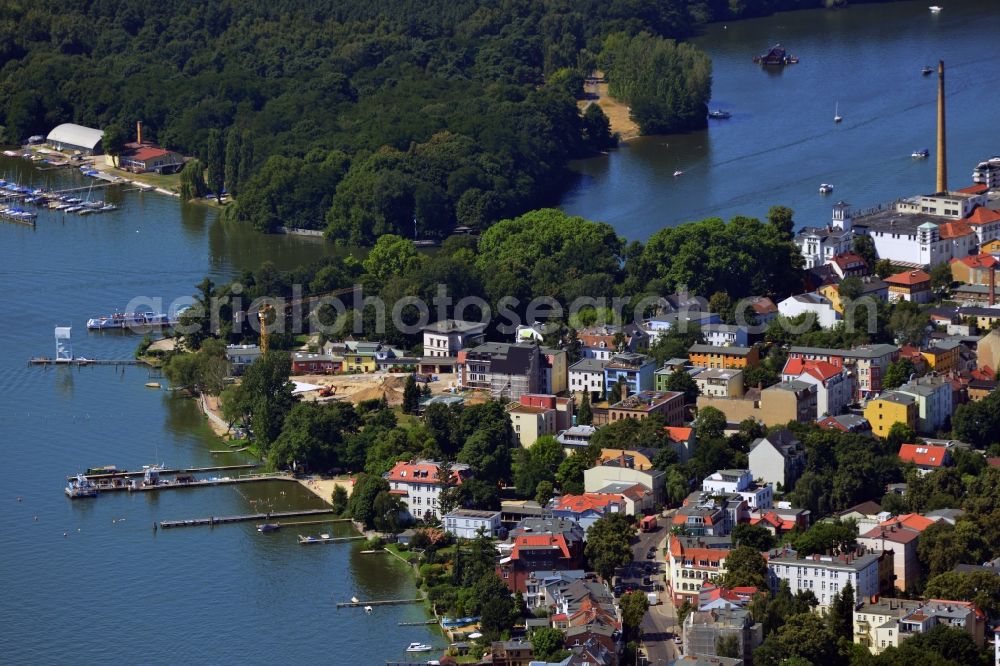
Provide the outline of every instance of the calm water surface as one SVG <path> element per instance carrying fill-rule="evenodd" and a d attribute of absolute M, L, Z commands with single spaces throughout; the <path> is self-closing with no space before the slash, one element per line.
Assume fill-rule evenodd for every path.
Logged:
<path fill-rule="evenodd" d="M 413 640 L 444 644 L 425 627 L 397 627 L 397 622 L 424 618 L 420 607 L 379 608 L 372 618 L 334 605 L 348 597 L 395 598 L 413 595 L 412 578 L 388 557 L 360 555 L 358 544 L 299 547 L 293 530 L 262 537 L 251 524 L 152 532 L 153 521 L 252 511 L 269 500 L 273 509 L 316 506 L 319 500 L 292 484 L 106 496 L 72 503 L 61 494 L 65 475 L 93 465 L 114 464 L 132 469 L 154 461 L 182 467 L 241 461 L 237 455 L 213 456 L 209 451 L 220 447 L 192 402 L 144 387 L 148 372 L 138 368 L 43 369 L 26 366 L 29 356 L 53 354 L 52 327 L 72 324 L 76 353 L 93 358 L 131 356 L 137 338 L 86 333 L 85 319 L 120 308 L 136 295 L 172 299 L 188 295 L 207 272 L 222 281 L 269 260 L 286 269 L 321 256 L 328 248 L 310 239 L 269 237 L 221 224 L 210 210 L 157 195 L 127 192 L 102 195 L 123 206 L 117 213 L 82 218 L 43 211 L 34 230 L 0 222 L 0 287 L 7 315 L 0 333 L 0 545 L 0 630 L 0 662 L 41 664 L 122 659 L 144 663 L 377 663 L 404 657 L 403 647 Z M 763 215 L 774 202 L 795 207 L 800 224 L 826 221 L 831 201 L 815 193 L 820 181 L 835 184 L 835 197 L 863 205 L 933 188 L 933 160 L 912 161 L 911 150 L 934 146 L 934 80 L 918 70 L 942 57 L 948 65 L 951 184 L 965 185 L 975 161 L 1000 151 L 994 122 L 1000 103 L 997 2 L 951 0 L 939 17 L 931 16 L 922 2 L 855 7 L 839 12 L 803 12 L 712 28 L 698 41 L 715 59 L 715 107 L 732 110 L 734 117 L 693 135 L 643 138 L 604 158 L 579 163 L 581 179 L 562 204 L 569 212 L 612 223 L 625 237 L 641 239 L 663 226 L 713 215 Z M 73 174 L 32 172 L 23 161 L 0 159 L 0 172 L 25 182 L 86 184 Z M 749 58 L 779 40 L 803 62 L 770 74 L 752 65 Z M 837 102 L 845 122 L 835 127 L 831 118 Z"/>
<path fill-rule="evenodd" d="M 708 130 L 689 134 L 641 138 L 604 157 L 578 162 L 580 180 L 561 202 L 566 212 L 609 223 L 628 239 L 643 240 L 662 227 L 713 216 L 765 216 L 771 204 L 792 206 L 799 224 L 824 224 L 830 219 L 830 204 L 842 198 L 860 208 L 935 189 L 936 75 L 921 76 L 921 67 L 946 61 L 949 185 L 955 189 L 971 184 L 971 171 L 977 162 L 1000 152 L 996 119 L 1000 101 L 1000 42 L 995 36 L 1000 20 L 1000 4 L 991 0 L 952 0 L 935 16 L 923 1 L 854 6 L 842 11 L 801 11 L 738 23 L 714 24 L 695 42 L 712 56 L 714 71 L 712 107 L 731 111 L 731 120 L 711 120 Z M 765 71 L 750 60 L 777 42 L 801 59 L 799 65 Z M 913 160 L 910 153 L 925 146 L 931 150 L 930 160 Z M 831 196 L 817 194 L 823 181 L 835 185 Z M 832 121 L 837 106 L 844 121 L 838 125 Z M 674 179 L 675 169 L 685 173 Z"/>
<path fill-rule="evenodd" d="M 359 543 L 306 547 L 298 545 L 295 532 L 347 534 L 347 526 L 308 526 L 260 536 L 252 524 L 153 532 L 153 521 L 250 512 L 269 506 L 275 509 L 320 507 L 319 500 L 299 486 L 287 483 L 102 496 L 93 500 L 69 501 L 62 493 L 65 475 L 96 465 L 116 464 L 133 470 L 155 461 L 182 467 L 245 462 L 237 454 L 213 455 L 208 451 L 224 447 L 210 432 L 194 403 L 144 386 L 149 379 L 146 369 L 101 367 L 48 369 L 26 366 L 28 357 L 54 354 L 53 326 L 72 325 L 76 354 L 93 358 L 130 357 L 138 337 L 86 332 L 85 319 L 120 308 L 135 296 L 161 297 L 165 303 L 189 293 L 206 272 L 225 280 L 268 259 L 285 269 L 320 257 L 328 248 L 312 239 L 269 237 L 221 224 L 209 209 L 146 193 L 99 194 L 121 205 L 120 212 L 86 217 L 41 211 L 36 230 L 0 222 L 0 289 L 8 316 L 0 334 L 0 542 L 4 556 L 0 557 L 0 664 L 94 663 L 112 658 L 138 663 L 377 663 L 404 657 L 403 648 L 413 640 L 445 645 L 425 627 L 396 627 L 398 621 L 424 619 L 421 607 L 383 607 L 367 618 L 358 610 L 335 610 L 335 603 L 356 596 L 366 599 L 413 597 L 415 588 L 403 565 L 386 556 L 361 555 Z M 56 176 L 31 171 L 22 160 L 0 159 L 0 172 L 21 182 L 89 184 L 66 171 Z"/>

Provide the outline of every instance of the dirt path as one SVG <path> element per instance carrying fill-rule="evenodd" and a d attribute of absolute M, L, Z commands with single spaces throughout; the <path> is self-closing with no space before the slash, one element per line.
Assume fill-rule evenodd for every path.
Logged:
<path fill-rule="evenodd" d="M 585 99 L 578 102 L 581 111 L 592 103 L 598 104 L 609 119 L 612 133 L 617 133 L 621 141 L 627 141 L 640 136 L 639 126 L 631 119 L 628 106 L 608 95 L 608 86 L 601 72 L 595 72 L 592 79 L 587 79 L 584 85 Z"/>

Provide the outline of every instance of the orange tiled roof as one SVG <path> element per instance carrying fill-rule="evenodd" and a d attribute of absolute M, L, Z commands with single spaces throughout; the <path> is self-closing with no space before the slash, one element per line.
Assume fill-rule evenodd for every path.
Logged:
<path fill-rule="evenodd" d="M 957 221 L 947 222 L 939 225 L 939 234 L 941 239 L 950 239 L 970 235 L 974 233 L 969 223 L 963 219 Z"/>
<path fill-rule="evenodd" d="M 931 280 L 929 274 L 922 270 L 918 270 L 902 272 L 888 277 L 884 279 L 885 283 L 907 286 L 922 284 Z"/>
<path fill-rule="evenodd" d="M 983 183 L 978 183 L 958 190 L 959 193 L 970 194 L 982 194 L 988 190 L 988 186 Z"/>
<path fill-rule="evenodd" d="M 1000 264 L 1000 260 L 989 254 L 979 254 L 952 260 L 960 262 L 973 269 L 982 268 L 990 268 Z"/>
<path fill-rule="evenodd" d="M 520 559 L 520 549 L 532 549 L 542 547 L 558 548 L 561 552 L 563 558 L 570 558 L 569 548 L 563 535 L 543 534 L 528 534 L 515 536 L 514 546 L 511 553 L 511 558 L 514 560 Z"/>
<path fill-rule="evenodd" d="M 935 523 L 934 521 L 926 517 L 916 513 L 910 513 L 897 516 L 881 523 L 878 527 L 890 527 L 896 525 L 901 525 L 913 530 L 920 532 Z"/>
<path fill-rule="evenodd" d="M 1000 221 L 1000 213 L 991 209 L 979 205 L 966 219 L 966 221 L 973 226 L 988 224 Z"/>
<path fill-rule="evenodd" d="M 606 510 L 610 504 L 621 502 L 622 496 L 617 494 L 607 493 L 585 493 L 581 495 L 565 495 L 560 498 L 555 508 L 556 510 L 569 511 L 577 513 L 581 513 L 588 510 Z"/>
<path fill-rule="evenodd" d="M 693 428 L 685 427 L 677 427 L 665 426 L 664 430 L 672 442 L 684 442 L 689 440 L 693 432 Z"/>
<path fill-rule="evenodd" d="M 387 480 L 391 482 L 401 482 L 410 484 L 433 485 L 439 484 L 438 473 L 438 468 L 436 464 L 399 462 L 388 472 Z M 452 474 L 457 483 L 461 483 L 463 479 L 461 474 L 457 470 L 453 470 Z"/>
<path fill-rule="evenodd" d="M 900 449 L 899 454 L 900 459 L 905 462 L 912 462 L 918 466 L 929 467 L 942 467 L 947 451 L 947 447 L 924 444 L 903 444 Z"/>

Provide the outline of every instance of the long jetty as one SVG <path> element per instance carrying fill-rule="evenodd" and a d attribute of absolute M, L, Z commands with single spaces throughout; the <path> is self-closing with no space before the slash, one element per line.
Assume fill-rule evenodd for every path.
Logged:
<path fill-rule="evenodd" d="M 274 481 L 293 481 L 293 477 L 283 474 L 262 474 L 260 475 L 249 475 L 238 477 L 186 480 L 173 480 L 150 485 L 134 484 L 124 482 L 118 483 L 98 483 L 97 488 L 100 493 L 107 492 L 152 492 L 164 490 L 181 489 L 251 483 Z"/>
<path fill-rule="evenodd" d="M 203 473 L 221 471 L 246 470 L 256 468 L 257 464 L 253 463 L 195 468 L 185 468 L 163 469 L 158 470 L 160 475 L 173 475 L 191 473 Z M 123 478 L 132 478 L 144 476 L 146 470 L 130 471 L 123 470 L 119 471 L 83 475 L 87 478 L 95 481 L 104 479 Z M 67 480 L 74 480 L 76 475 L 67 476 Z"/>
<path fill-rule="evenodd" d="M 329 509 L 313 509 L 307 510 L 284 511 L 226 516 L 219 516 L 182 520 L 174 520 L 160 521 L 159 526 L 165 529 L 196 526 L 210 526 L 242 522 L 259 521 L 271 521 L 282 518 L 320 515 L 334 513 Z"/>
<path fill-rule="evenodd" d="M 130 365 L 134 366 L 141 365 L 150 365 L 147 361 L 135 359 L 91 359 L 83 358 L 59 359 L 44 357 L 36 357 L 29 359 L 29 365 L 54 365 L 77 366 L 100 365 Z"/>

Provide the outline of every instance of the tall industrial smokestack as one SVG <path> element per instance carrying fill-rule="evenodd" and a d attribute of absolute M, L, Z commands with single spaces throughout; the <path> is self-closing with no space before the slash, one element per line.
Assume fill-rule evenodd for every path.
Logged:
<path fill-rule="evenodd" d="M 136 122 L 136 143 L 142 144 L 142 120 Z"/>
<path fill-rule="evenodd" d="M 946 144 L 945 99 L 945 87 L 944 62 L 939 60 L 938 71 L 937 123 L 937 169 L 936 192 L 947 192 L 947 167 Z"/>

